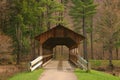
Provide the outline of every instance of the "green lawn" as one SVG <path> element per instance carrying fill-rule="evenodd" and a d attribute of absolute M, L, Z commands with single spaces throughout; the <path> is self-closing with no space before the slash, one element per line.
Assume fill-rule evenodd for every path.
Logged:
<path fill-rule="evenodd" d="M 26 72 L 20 73 L 15 75 L 9 79 L 7 80 L 38 80 L 38 79 L 40 75 L 43 71 L 42 69 L 38 69 L 40 70 L 36 70 L 32 72 Z"/>
<path fill-rule="evenodd" d="M 76 76 L 77 74 L 78 80 L 120 80 L 120 78 L 118 77 L 116 77 L 106 73 L 93 70 L 90 70 L 92 71 L 88 73 L 82 70 L 77 69 L 75 72 Z"/>
<path fill-rule="evenodd" d="M 104 66 L 108 66 L 109 65 L 109 61 L 107 60 L 90 60 L 91 66 L 92 68 L 97 67 Z M 120 67 L 119 63 L 120 65 L 120 60 L 114 60 L 112 61 L 114 66 L 119 67 Z"/>

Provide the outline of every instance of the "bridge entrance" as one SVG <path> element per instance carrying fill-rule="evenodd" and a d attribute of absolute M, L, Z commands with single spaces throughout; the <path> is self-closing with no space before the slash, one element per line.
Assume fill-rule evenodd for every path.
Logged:
<path fill-rule="evenodd" d="M 79 62 L 81 65 L 81 66 L 85 67 L 87 64 L 84 59 L 80 57 L 80 44 L 83 39 L 85 39 L 85 37 L 61 25 L 57 25 L 57 26 L 39 35 L 34 38 L 39 41 L 39 46 L 38 51 L 40 55 L 41 56 L 43 57 L 42 62 L 44 65 L 47 61 L 48 62 L 52 59 L 61 60 L 59 61 L 68 60 L 70 62 L 75 63 L 73 64 L 78 65 L 78 60 Z"/>
<path fill-rule="evenodd" d="M 62 60 L 66 61 L 69 60 L 69 48 L 63 45 L 64 46 L 59 46 L 61 45 L 54 47 L 53 50 L 53 59 L 56 60 Z"/>

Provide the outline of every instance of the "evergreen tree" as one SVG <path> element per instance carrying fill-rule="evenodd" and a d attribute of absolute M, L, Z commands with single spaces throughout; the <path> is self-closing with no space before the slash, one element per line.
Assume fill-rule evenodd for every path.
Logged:
<path fill-rule="evenodd" d="M 96 5 L 95 5 L 93 0 L 72 0 L 73 4 L 72 8 L 71 9 L 70 14 L 72 17 L 75 23 L 75 24 L 79 25 L 80 23 L 81 22 L 82 22 L 81 25 L 82 23 L 83 34 L 86 38 L 83 42 L 84 56 L 84 57 L 88 62 L 87 48 L 87 30 L 86 32 L 87 27 L 86 22 L 87 24 L 87 19 L 89 19 L 92 15 L 93 17 L 93 13 L 94 15 L 96 11 Z M 80 25 L 79 27 L 81 27 Z"/>
<path fill-rule="evenodd" d="M 56 16 L 53 17 L 53 13 L 59 11 L 63 11 L 63 5 L 57 2 L 58 1 L 50 0 L 40 0 L 42 1 L 36 0 L 11 0 L 11 5 L 12 3 L 10 10 L 11 8 L 10 12 L 10 16 L 9 14 L 10 18 L 9 23 L 10 23 L 9 25 L 3 28 L 4 29 L 4 33 L 5 33 L 10 36 L 12 37 L 14 45 L 13 43 L 13 45 L 14 51 L 13 51 L 17 56 L 16 61 L 17 59 L 17 64 L 19 64 L 20 58 L 21 53 L 30 53 L 30 49 L 33 56 L 33 58 L 35 58 L 36 52 L 35 48 L 36 46 L 39 47 L 36 44 L 34 37 L 39 34 L 46 30 L 47 30 L 47 24 L 50 23 L 55 24 L 58 22 L 55 22 L 58 17 Z M 45 17 L 44 15 L 48 12 L 48 13 Z M 50 7 L 48 10 L 48 6 Z"/>

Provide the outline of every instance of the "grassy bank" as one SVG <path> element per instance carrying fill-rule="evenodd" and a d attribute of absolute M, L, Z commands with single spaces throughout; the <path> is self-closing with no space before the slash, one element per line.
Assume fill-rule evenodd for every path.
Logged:
<path fill-rule="evenodd" d="M 38 79 L 40 75 L 43 71 L 42 69 L 38 69 L 40 70 L 36 70 L 32 72 L 26 72 L 20 73 L 15 75 L 9 79 L 7 80 L 38 80 Z"/>
<path fill-rule="evenodd" d="M 92 72 L 86 73 L 85 71 L 77 69 L 75 72 L 76 76 L 77 74 L 78 80 L 120 80 L 120 78 L 118 77 L 116 77 L 106 73 L 93 70 L 90 71 Z"/>
<path fill-rule="evenodd" d="M 109 61 L 107 60 L 90 60 L 91 65 L 93 68 L 103 66 L 108 66 L 109 65 Z M 120 66 L 119 63 L 120 65 L 120 60 L 113 60 L 113 65 L 117 67 L 120 67 Z"/>

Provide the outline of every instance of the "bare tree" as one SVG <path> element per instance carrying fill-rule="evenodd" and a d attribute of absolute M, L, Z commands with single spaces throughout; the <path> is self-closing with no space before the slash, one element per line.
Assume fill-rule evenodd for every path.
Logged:
<path fill-rule="evenodd" d="M 118 37 L 119 35 L 120 29 L 119 24 L 120 26 L 120 18 L 117 12 L 116 2 L 112 0 L 104 0 L 103 7 L 104 8 L 102 17 L 100 18 L 98 30 L 99 32 L 100 38 L 104 40 L 104 44 L 108 50 L 109 52 L 109 64 L 112 68 L 113 67 L 112 58 L 112 52 L 113 48 L 115 48 L 116 39 L 120 38 Z"/>

